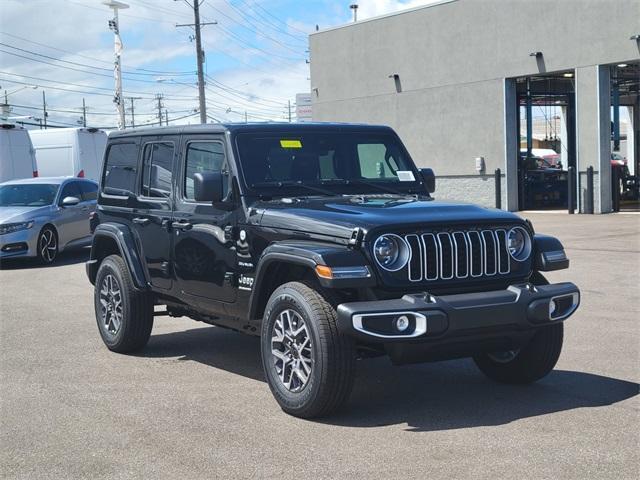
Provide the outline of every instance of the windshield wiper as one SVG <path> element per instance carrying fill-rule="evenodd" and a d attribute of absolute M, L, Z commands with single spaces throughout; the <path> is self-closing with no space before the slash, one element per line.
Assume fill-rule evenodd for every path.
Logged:
<path fill-rule="evenodd" d="M 360 185 L 370 186 L 371 187 L 376 188 L 387 193 L 404 196 L 404 195 L 411 194 L 411 192 L 403 192 L 382 184 L 371 182 L 361 179 L 348 179 L 345 184 Z"/>
<path fill-rule="evenodd" d="M 314 192 L 329 196 L 336 196 L 337 194 L 330 190 L 306 184 L 300 181 L 273 181 L 269 182 L 263 182 L 255 183 L 251 184 L 251 188 L 270 187 L 301 187 Z"/>

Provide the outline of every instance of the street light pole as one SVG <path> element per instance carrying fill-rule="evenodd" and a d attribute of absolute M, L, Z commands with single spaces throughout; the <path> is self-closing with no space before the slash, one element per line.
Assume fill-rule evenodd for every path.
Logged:
<path fill-rule="evenodd" d="M 130 5 L 114 0 L 105 0 L 102 3 L 112 9 L 114 13 L 114 19 L 109 21 L 109 27 L 114 33 L 114 54 L 115 58 L 114 67 L 115 89 L 114 101 L 118 115 L 118 129 L 125 129 L 125 119 L 124 102 L 122 88 L 121 65 L 121 58 L 123 46 L 119 32 L 119 28 L 118 9 L 128 9 Z"/>

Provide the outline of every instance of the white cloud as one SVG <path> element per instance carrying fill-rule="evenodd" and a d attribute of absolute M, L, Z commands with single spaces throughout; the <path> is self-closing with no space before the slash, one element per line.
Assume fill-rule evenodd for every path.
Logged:
<path fill-rule="evenodd" d="M 359 4 L 358 13 L 358 19 L 365 19 L 398 11 L 417 7 L 437 2 L 439 0 L 360 0 L 360 1 L 353 2 Z"/>
<path fill-rule="evenodd" d="M 112 88 L 113 37 L 106 25 L 112 14 L 99 0 L 1 0 L 0 5 L 1 30 L 9 35 L 0 35 L 2 43 L 67 61 L 90 65 L 99 68 L 88 68 L 67 63 L 64 68 L 42 62 L 58 63 L 54 60 L 36 56 L 38 62 L 0 51 L 0 85 L 10 93 L 9 102 L 16 106 L 13 114 L 42 116 L 42 111 L 28 108 L 42 106 L 42 90 L 45 90 L 51 121 L 74 123 L 79 119 L 82 99 L 87 98 L 89 124 L 103 126 L 115 124 Z M 203 29 L 203 38 L 208 60 L 206 68 L 213 78 L 239 91 L 225 89 L 208 81 L 207 92 L 209 114 L 225 121 L 242 120 L 246 109 L 250 119 L 283 119 L 288 98 L 292 99 L 297 92 L 309 90 L 308 67 L 304 62 L 304 43 L 295 62 L 280 57 L 296 56 L 293 52 L 264 37 L 244 35 L 251 43 L 273 53 L 269 56 L 235 41 L 218 26 L 208 26 Z M 192 22 L 191 13 L 186 5 L 168 0 L 130 0 L 131 9 L 121 11 L 120 23 L 125 45 L 123 60 L 125 70 L 133 71 L 137 68 L 160 70 L 195 70 L 195 46 L 189 39 L 189 28 L 175 29 L 175 22 Z M 153 98 L 156 93 L 163 93 L 171 119 L 193 112 L 198 104 L 195 77 L 162 75 L 125 75 L 124 85 L 125 95 L 145 97 L 136 101 L 136 122 L 155 121 L 156 103 Z M 233 33 L 238 27 L 231 20 L 242 21 L 222 0 L 208 0 L 202 13 L 204 20 L 220 19 L 220 26 Z M 32 54 L 1 45 L 1 50 L 34 59 Z M 41 85 L 37 91 L 27 88 L 11 94 L 22 87 L 20 83 Z M 182 121 L 198 122 L 197 116 Z M 47 47 L 64 49 L 67 53 Z M 219 68 L 218 59 L 224 62 Z M 10 36 L 15 35 L 29 41 Z"/>

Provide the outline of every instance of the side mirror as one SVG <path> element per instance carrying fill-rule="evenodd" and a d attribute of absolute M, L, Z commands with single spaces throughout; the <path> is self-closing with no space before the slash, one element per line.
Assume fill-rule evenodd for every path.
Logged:
<path fill-rule="evenodd" d="M 223 180 L 221 172 L 199 172 L 194 174 L 194 197 L 196 201 L 217 203 L 222 201 L 223 197 Z"/>
<path fill-rule="evenodd" d="M 71 196 L 67 196 L 62 200 L 61 205 L 61 206 L 66 207 L 74 206 L 79 204 L 81 200 L 77 197 Z"/>
<path fill-rule="evenodd" d="M 426 190 L 430 193 L 434 193 L 436 188 L 436 178 L 434 173 L 431 168 L 421 168 L 420 172 L 424 181 Z"/>

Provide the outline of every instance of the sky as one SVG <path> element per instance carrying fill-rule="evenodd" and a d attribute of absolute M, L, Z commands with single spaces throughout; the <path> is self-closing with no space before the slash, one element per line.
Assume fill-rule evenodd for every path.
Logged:
<path fill-rule="evenodd" d="M 26 123 L 37 123 L 43 116 L 42 105 L 45 92 L 49 125 L 78 126 L 85 99 L 88 126 L 113 127 L 117 120 L 113 97 L 113 34 L 107 26 L 113 12 L 97 0 L 0 0 L 0 89 L 12 107 L 11 115 Z M 308 33 L 350 22 L 353 15 L 349 7 L 353 0 L 201 0 L 201 22 L 218 22 L 202 28 L 205 59 L 207 113 L 211 121 L 237 122 L 244 121 L 288 120 L 289 100 L 294 112 L 295 93 L 309 92 Z M 199 123 L 196 79 L 194 29 L 175 25 L 193 23 L 193 10 L 185 0 L 122 0 L 131 7 L 120 11 L 120 30 L 123 43 L 123 82 L 127 125 L 131 124 L 131 96 L 133 101 L 136 126 L 158 122 L 158 94 L 162 94 L 162 111 L 167 113 L 172 124 Z M 359 0 L 358 20 L 431 3 L 435 0 Z"/>

